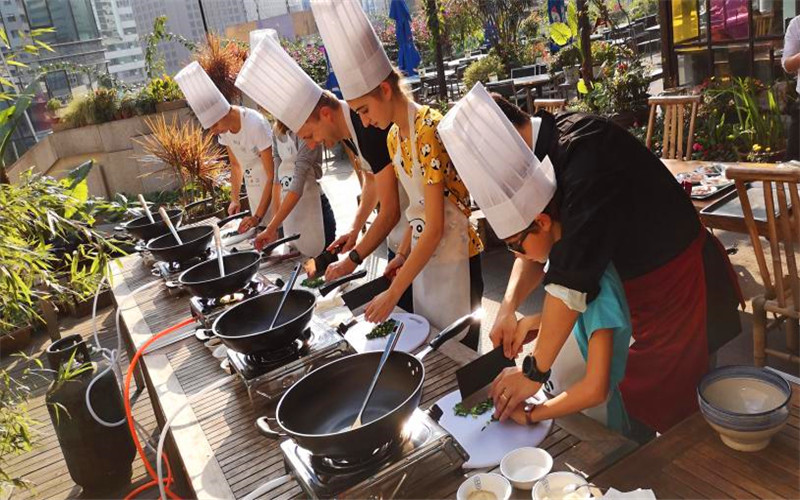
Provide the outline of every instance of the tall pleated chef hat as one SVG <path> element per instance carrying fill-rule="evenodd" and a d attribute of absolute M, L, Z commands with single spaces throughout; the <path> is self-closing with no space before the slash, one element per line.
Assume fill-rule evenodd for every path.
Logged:
<path fill-rule="evenodd" d="M 316 105 L 323 91 L 280 46 L 272 37 L 264 37 L 255 48 L 251 48 L 251 53 L 239 73 L 235 85 L 262 107 L 296 133 L 309 117 Z"/>
<path fill-rule="evenodd" d="M 260 41 L 267 37 L 271 38 L 280 44 L 280 39 L 277 31 L 273 29 L 261 29 L 257 30 L 254 30 L 249 33 L 249 37 L 250 51 L 252 52 L 256 47 Z"/>
<path fill-rule="evenodd" d="M 209 129 L 229 112 L 231 106 L 198 62 L 194 61 L 186 66 L 177 73 L 174 79 L 181 89 L 187 101 L 204 129 Z"/>
<path fill-rule="evenodd" d="M 345 100 L 359 98 L 376 88 L 392 72 L 392 66 L 372 26 L 357 0 L 311 0 L 311 8 L 328 56 L 338 81 L 340 89 Z"/>
<path fill-rule="evenodd" d="M 453 164 L 499 238 L 508 238 L 526 229 L 544 209 L 552 198 L 556 190 L 556 180 L 553 167 L 548 156 L 540 162 L 480 82 L 445 115 L 439 124 L 437 130 Z"/>

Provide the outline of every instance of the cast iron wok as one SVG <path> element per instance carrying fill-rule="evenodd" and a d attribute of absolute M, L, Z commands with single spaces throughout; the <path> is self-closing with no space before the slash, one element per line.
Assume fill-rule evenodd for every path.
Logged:
<path fill-rule="evenodd" d="M 183 272 L 178 279 L 180 285 L 186 288 L 195 296 L 210 298 L 220 297 L 240 290 L 251 280 L 258 270 L 261 260 L 261 253 L 254 251 L 231 253 L 223 257 L 225 273 L 221 278 L 217 259 L 210 259 L 196 265 Z"/>
<path fill-rule="evenodd" d="M 263 294 L 244 301 L 227 310 L 215 320 L 212 329 L 214 334 L 229 348 L 235 351 L 246 354 L 259 351 L 280 349 L 286 346 L 302 335 L 309 325 L 314 308 L 316 299 L 314 293 L 304 290 L 291 290 L 273 328 L 269 328 L 284 291 L 280 290 Z"/>
<path fill-rule="evenodd" d="M 165 262 L 175 262 L 182 263 L 196 257 L 202 256 L 206 250 L 213 236 L 213 226 L 204 225 L 188 228 L 178 229 L 177 232 L 183 244 L 178 244 L 171 231 L 148 242 L 145 248 L 159 260 Z"/>
<path fill-rule="evenodd" d="M 134 219 L 122 225 L 126 231 L 136 238 L 141 240 L 148 241 L 169 232 L 169 230 L 163 220 L 158 216 L 156 211 L 155 222 L 150 222 L 149 218 L 145 215 Z M 178 226 L 183 215 L 183 210 L 179 209 L 171 209 L 166 211 L 173 225 Z"/>
<path fill-rule="evenodd" d="M 362 416 L 363 425 L 355 430 L 350 428 L 358 413 L 367 391 L 369 383 L 377 368 L 382 352 L 372 352 L 355 354 L 338 359 L 313 371 L 294 384 L 281 398 L 276 411 L 276 420 L 283 433 L 271 430 L 266 417 L 260 417 L 255 424 L 261 433 L 272 438 L 288 435 L 314 456 L 354 460 L 368 458 L 381 446 L 400 436 L 404 425 L 418 405 L 421 398 L 425 371 L 421 358 L 462 331 L 473 319 L 471 314 L 458 320 L 446 328 L 429 343 L 428 347 L 415 356 L 394 350 L 387 360 L 372 396 Z"/>

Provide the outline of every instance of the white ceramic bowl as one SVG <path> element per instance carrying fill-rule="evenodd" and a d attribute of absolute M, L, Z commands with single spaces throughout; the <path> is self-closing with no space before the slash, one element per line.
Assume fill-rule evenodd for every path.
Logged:
<path fill-rule="evenodd" d="M 726 366 L 710 371 L 698 384 L 698 400 L 701 413 L 709 423 L 720 435 L 723 442 L 731 448 L 741 451 L 757 451 L 766 447 L 774 434 L 784 426 L 789 416 L 789 404 L 791 389 L 786 381 L 778 375 L 763 369 L 747 366 Z"/>
<path fill-rule="evenodd" d="M 513 450 L 505 455 L 501 461 L 500 466 L 501 473 L 509 480 L 514 487 L 523 490 L 528 490 L 532 489 L 535 483 L 549 473 L 553 464 L 553 460 L 550 454 L 546 451 L 542 449 L 533 447 L 524 447 Z"/>
<path fill-rule="evenodd" d="M 532 491 L 532 500 L 585 500 L 591 498 L 591 492 L 587 482 L 583 476 L 570 472 L 563 471 L 561 472 L 552 472 L 537 482 Z"/>
<path fill-rule="evenodd" d="M 501 475 L 493 473 L 479 473 L 468 478 L 462 483 L 457 492 L 457 500 L 507 500 L 511 497 L 512 487 L 508 480 Z"/>

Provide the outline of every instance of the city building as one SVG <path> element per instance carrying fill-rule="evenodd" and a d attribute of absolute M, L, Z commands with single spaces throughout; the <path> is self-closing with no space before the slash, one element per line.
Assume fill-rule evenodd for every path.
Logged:
<path fill-rule="evenodd" d="M 95 19 L 102 38 L 109 73 L 117 79 L 129 84 L 143 83 L 146 79 L 144 55 L 133 13 L 132 0 L 93 0 Z"/>

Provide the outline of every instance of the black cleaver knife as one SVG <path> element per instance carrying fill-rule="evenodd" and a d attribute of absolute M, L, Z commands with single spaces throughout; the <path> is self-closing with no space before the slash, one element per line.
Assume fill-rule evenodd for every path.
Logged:
<path fill-rule="evenodd" d="M 359 287 L 342 294 L 342 298 L 348 308 L 352 311 L 357 309 L 368 302 L 377 295 L 388 289 L 391 283 L 388 278 L 381 276 L 364 284 Z"/>
<path fill-rule="evenodd" d="M 503 351 L 503 346 L 501 345 L 460 368 L 455 373 L 464 408 L 469 409 L 488 399 L 490 385 L 503 369 L 515 366 L 515 362 L 505 357 Z"/>

